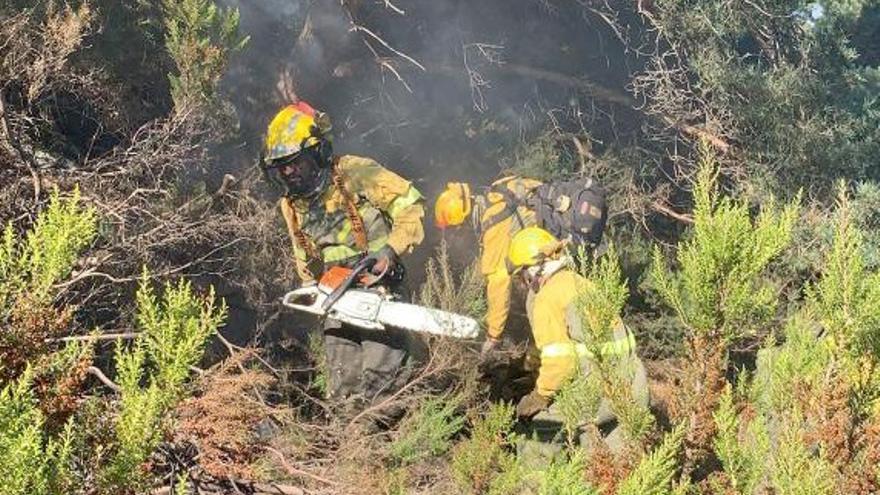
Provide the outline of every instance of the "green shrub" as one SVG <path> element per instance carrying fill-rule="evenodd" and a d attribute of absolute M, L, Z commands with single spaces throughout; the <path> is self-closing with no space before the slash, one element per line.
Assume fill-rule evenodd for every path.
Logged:
<path fill-rule="evenodd" d="M 173 100 L 178 111 L 185 111 L 193 105 L 214 104 L 218 84 L 231 54 L 242 49 L 248 41 L 248 37 L 240 37 L 238 33 L 239 21 L 239 12 L 235 9 L 219 9 L 213 0 L 162 0 L 162 8 L 165 22 L 166 34 L 165 45 L 176 66 L 178 73 L 169 75 Z"/>
<path fill-rule="evenodd" d="M 448 246 L 443 239 L 436 251 L 435 256 L 429 259 L 426 266 L 426 279 L 419 291 L 418 302 L 424 305 L 468 316 L 481 320 L 485 315 L 487 306 L 483 279 L 476 260 L 465 267 L 459 276 L 455 276 L 456 268 L 449 259 Z"/>
<path fill-rule="evenodd" d="M 779 346 L 771 336 L 757 355 L 756 371 L 750 389 L 751 400 L 763 411 L 784 411 L 792 404 L 792 390 L 798 387 L 817 392 L 824 381 L 833 356 L 829 340 L 819 337 L 819 331 L 809 315 L 795 314 L 787 321 L 784 333 L 784 342 Z"/>
<path fill-rule="evenodd" d="M 29 363 L 35 365 L 53 351 L 47 340 L 69 330 L 71 311 L 53 305 L 58 290 L 55 285 L 69 276 L 81 252 L 94 241 L 97 231 L 97 217 L 93 208 L 82 208 L 78 189 L 74 189 L 69 198 L 61 198 L 57 188 L 50 196 L 48 205 L 38 213 L 35 223 L 23 236 L 18 236 L 11 223 L 7 224 L 0 241 L 0 386 L 3 379 L 14 379 Z M 48 369 L 39 369 L 37 374 L 46 377 Z"/>
<path fill-rule="evenodd" d="M 69 198 L 61 198 L 57 189 L 52 192 L 47 207 L 39 212 L 33 227 L 25 235 L 23 239 L 19 239 L 11 223 L 7 224 L 0 242 L 0 318 L 8 318 L 11 307 L 19 298 L 26 296 L 36 303 L 49 304 L 53 295 L 53 285 L 62 280 L 70 274 L 79 255 L 94 239 L 97 233 L 97 218 L 94 208 L 83 208 L 80 203 L 80 194 L 77 187 Z"/>
<path fill-rule="evenodd" d="M 185 381 L 191 373 L 190 368 L 200 360 L 209 338 L 224 321 L 226 313 L 225 304 L 216 305 L 212 291 L 205 297 L 196 296 L 188 282 L 182 280 L 175 285 L 167 284 L 160 299 L 153 293 L 146 272 L 137 295 L 138 307 L 137 321 L 141 333 L 131 348 L 125 348 L 118 342 L 115 358 L 121 399 L 120 410 L 115 420 L 116 450 L 112 460 L 103 473 L 103 480 L 108 490 L 140 486 L 144 481 L 144 474 L 140 467 L 155 449 L 162 438 L 167 414 L 183 396 Z"/>
<path fill-rule="evenodd" d="M 538 477 L 539 494 L 544 495 L 600 495 L 599 491 L 589 485 L 585 479 L 585 475 L 587 464 L 587 456 L 581 451 L 576 451 L 566 459 L 557 459 L 545 470 L 534 474 Z"/>
<path fill-rule="evenodd" d="M 552 128 L 539 134 L 530 140 L 519 143 L 514 151 L 510 168 L 512 173 L 544 181 L 549 181 L 570 176 L 576 171 L 578 164 L 576 152 L 565 147 L 562 143 L 563 139 L 570 137 L 562 134 Z"/>
<path fill-rule="evenodd" d="M 715 336 L 730 340 L 742 337 L 768 320 L 776 309 L 777 295 L 766 283 L 762 276 L 769 263 L 785 249 L 790 241 L 798 210 L 797 200 L 778 210 L 772 200 L 765 205 L 753 222 L 747 205 L 719 195 L 717 182 L 718 169 L 708 147 L 703 144 L 703 153 L 694 192 L 695 207 L 693 229 L 688 239 L 679 244 L 677 255 L 679 271 L 673 274 L 666 269 L 660 249 L 656 247 L 651 273 L 655 288 L 669 306 L 675 310 L 682 322 L 694 336 Z"/>
<path fill-rule="evenodd" d="M 307 343 L 308 350 L 310 358 L 313 362 L 315 371 L 311 378 L 310 387 L 319 393 L 320 396 L 326 398 L 329 391 L 329 371 L 327 366 L 325 350 L 325 345 L 322 331 L 309 333 Z"/>
<path fill-rule="evenodd" d="M 464 426 L 465 417 L 456 414 L 460 402 L 455 397 L 440 396 L 430 398 L 425 401 L 415 410 L 405 418 L 399 429 L 399 435 L 390 446 L 390 456 L 399 464 L 411 464 L 430 457 L 444 454 L 451 447 L 451 438 Z"/>
<path fill-rule="evenodd" d="M 770 457 L 770 441 L 763 418 L 759 416 L 750 422 L 746 431 L 741 435 L 742 425 L 735 406 L 733 389 L 729 384 L 720 400 L 718 408 L 714 415 L 717 429 L 717 435 L 714 442 L 714 449 L 733 487 L 738 493 L 749 494 L 755 493 L 756 488 L 763 478 L 766 467 L 765 461 Z"/>
<path fill-rule="evenodd" d="M 32 392 L 32 372 L 28 368 L 19 379 L 8 384 L 0 392 L 0 470 L 3 474 L 2 491 L 5 495 L 62 495 L 68 493 L 73 489 L 70 465 L 73 442 L 73 422 L 69 421 L 60 435 L 56 438 L 47 438 L 44 430 L 45 417 L 37 406 L 37 402 Z"/>
<path fill-rule="evenodd" d="M 772 484 L 778 494 L 783 495 L 826 495 L 834 492 L 836 476 L 833 467 L 820 456 L 815 455 L 805 442 L 803 426 L 804 417 L 795 412 L 787 416 L 779 418 L 778 424 L 780 429 L 778 443 L 775 450 L 770 468 L 770 476 Z"/>
<path fill-rule="evenodd" d="M 684 436 L 685 428 L 680 425 L 665 435 L 663 441 L 654 451 L 642 458 L 636 467 L 619 486 L 617 491 L 617 495 L 663 495 L 671 493 L 671 484 L 678 465 L 677 460 Z"/>
<path fill-rule="evenodd" d="M 595 374 L 588 374 L 578 373 L 567 382 L 563 386 L 554 396 L 554 405 L 560 416 L 569 438 L 574 438 L 579 427 L 596 417 L 602 398 L 603 391 L 601 378 Z"/>
<path fill-rule="evenodd" d="M 629 439 L 637 442 L 641 441 L 654 425 L 654 418 L 647 406 L 639 403 L 632 393 L 631 381 L 635 372 L 632 368 L 630 355 L 609 355 L 602 352 L 603 346 L 615 338 L 614 332 L 623 325 L 620 315 L 629 293 L 621 273 L 618 255 L 613 243 L 603 256 L 595 260 L 582 259 L 580 264 L 584 267 L 583 274 L 588 282 L 579 288 L 577 302 L 584 342 L 592 354 L 590 374 L 599 376 L 585 380 L 575 379 L 574 386 L 580 385 L 581 396 L 568 392 L 563 395 L 563 409 L 567 424 L 575 419 L 572 415 L 577 408 L 570 407 L 579 402 L 581 406 L 592 407 L 597 389 L 607 394 L 613 410 Z M 595 417 L 595 411 L 587 416 L 581 416 L 582 421 Z M 595 379 L 600 383 L 590 384 Z M 591 413 L 584 409 L 583 414 Z"/>
<path fill-rule="evenodd" d="M 511 441 L 512 428 L 515 422 L 515 406 L 504 403 L 497 403 L 491 405 L 486 415 L 474 421 L 471 432 L 471 437 L 454 446 L 451 466 L 454 479 L 463 490 L 476 493 L 480 493 L 488 488 L 493 480 L 503 468 L 511 466 L 513 456 L 506 449 Z"/>
<path fill-rule="evenodd" d="M 841 184 L 838 202 L 837 226 L 832 247 L 826 256 L 825 269 L 819 281 L 807 287 L 808 308 L 816 315 L 824 330 L 828 333 L 829 343 L 836 357 L 847 370 L 849 380 L 858 395 L 859 408 L 865 410 L 880 406 L 880 339 L 880 271 L 869 271 L 866 266 L 863 235 L 852 219 L 852 213 L 845 189 Z"/>

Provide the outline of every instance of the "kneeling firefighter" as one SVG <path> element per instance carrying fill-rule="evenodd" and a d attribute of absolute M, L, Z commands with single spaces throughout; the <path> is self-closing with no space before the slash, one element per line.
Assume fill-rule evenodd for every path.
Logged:
<path fill-rule="evenodd" d="M 329 118 L 303 101 L 283 108 L 269 123 L 261 165 L 268 178 L 285 189 L 280 208 L 292 240 L 295 266 L 303 285 L 314 284 L 323 272 L 333 266 L 350 267 L 365 260 L 370 262 L 372 274 L 383 277 L 378 282 L 392 291 L 401 284 L 404 273 L 399 257 L 408 253 L 424 239 L 422 220 L 424 213 L 422 196 L 412 184 L 371 159 L 354 155 L 335 156 L 332 151 Z M 333 320 L 325 322 L 324 342 L 329 385 L 328 395 L 337 398 L 356 397 L 370 401 L 394 391 L 404 384 L 423 351 L 423 343 L 411 334 L 402 330 L 370 331 L 354 328 Z"/>
<path fill-rule="evenodd" d="M 577 302 L 578 294 L 591 282 L 570 268 L 571 262 L 564 250 L 563 244 L 547 231 L 537 227 L 522 229 L 512 240 L 507 259 L 512 272 L 520 275 L 528 287 L 527 314 L 540 361 L 535 388 L 518 403 L 516 410 L 519 419 L 530 421 L 531 433 L 546 441 L 559 436 L 562 429 L 562 421 L 553 404 L 554 394 L 578 372 L 588 376 L 595 367 L 595 357 L 586 344 Z M 611 341 L 600 344 L 599 352 L 617 367 L 618 375 L 628 377 L 633 399 L 636 403 L 648 407 L 649 397 L 645 368 L 636 353 L 635 338 L 619 319 Z M 604 440 L 614 452 L 622 448 L 623 433 L 607 397 L 602 397 L 596 417 L 583 419 L 584 424 L 593 422 L 604 436 Z M 533 441 L 531 448 L 547 453 L 546 444 L 538 448 Z M 522 446 L 529 447 L 529 442 L 524 442 Z"/>
<path fill-rule="evenodd" d="M 499 346 L 509 314 L 512 286 L 506 260 L 512 238 L 523 229 L 536 226 L 542 227 L 561 239 L 566 238 L 572 251 L 582 247 L 588 250 L 595 250 L 600 246 L 608 213 L 604 190 L 594 180 L 587 178 L 548 183 L 517 176 L 507 176 L 496 181 L 481 194 L 472 194 L 470 184 L 453 182 L 437 197 L 434 210 L 436 226 L 441 229 L 460 226 L 472 215 L 480 237 L 481 247 L 480 265 L 482 274 L 486 279 L 487 306 L 486 327 L 487 336 L 482 349 L 483 357 Z"/>

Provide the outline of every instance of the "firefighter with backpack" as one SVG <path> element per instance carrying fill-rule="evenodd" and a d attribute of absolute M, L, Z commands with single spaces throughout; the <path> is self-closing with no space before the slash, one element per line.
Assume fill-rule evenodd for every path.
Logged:
<path fill-rule="evenodd" d="M 577 179 L 544 184 L 538 180 L 508 175 L 493 183 L 481 194 L 473 194 L 469 184 L 453 182 L 438 196 L 434 207 L 435 223 L 441 229 L 460 226 L 472 216 L 481 240 L 480 269 L 486 279 L 487 293 L 486 339 L 483 344 L 481 355 L 485 357 L 500 345 L 510 309 L 512 282 L 507 263 L 507 255 L 512 239 L 520 230 L 539 225 L 561 239 L 566 239 L 574 251 L 582 246 L 590 251 L 600 245 L 607 217 L 607 209 L 604 190 L 592 179 Z"/>
<path fill-rule="evenodd" d="M 506 258 L 513 275 L 522 278 L 528 289 L 526 308 L 533 339 L 539 354 L 538 374 L 534 389 L 520 400 L 516 408 L 518 418 L 527 422 L 526 438 L 518 444 L 518 451 L 525 461 L 544 462 L 562 450 L 563 421 L 553 402 L 555 394 L 578 373 L 587 376 L 596 369 L 598 358 L 613 366 L 615 376 L 622 380 L 619 386 L 629 386 L 633 405 L 648 407 L 649 394 L 645 369 L 636 352 L 635 338 L 618 318 L 608 342 L 587 342 L 582 319 L 585 315 L 577 304 L 579 296 L 591 282 L 572 269 L 572 262 L 562 242 L 546 230 L 538 227 L 529 227 L 521 230 L 512 238 Z M 624 446 L 623 432 L 609 398 L 603 394 L 594 417 L 582 419 L 582 425 L 592 423 L 597 427 L 605 442 L 612 451 L 619 452 Z M 585 447 L 589 447 L 588 435 L 582 434 L 578 441 Z"/>
<path fill-rule="evenodd" d="M 312 284 L 331 266 L 350 266 L 367 261 L 372 271 L 391 291 L 402 282 L 403 272 L 399 257 L 408 253 L 423 240 L 423 197 L 411 183 L 369 158 L 350 155 L 334 156 L 330 135 L 331 126 L 328 117 L 302 101 L 284 108 L 275 115 L 268 127 L 260 166 L 270 180 L 284 190 L 279 205 L 292 241 L 295 266 L 303 285 Z M 405 383 L 412 369 L 424 351 L 422 343 L 410 333 L 391 329 L 383 332 L 368 332 L 328 319 L 324 331 L 324 344 L 328 378 L 328 396 L 338 398 L 356 397 L 368 402 L 393 392 Z"/>

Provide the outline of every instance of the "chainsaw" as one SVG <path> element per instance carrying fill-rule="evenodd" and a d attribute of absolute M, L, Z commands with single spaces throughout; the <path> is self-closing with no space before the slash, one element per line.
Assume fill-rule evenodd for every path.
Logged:
<path fill-rule="evenodd" d="M 329 318 L 357 327 L 370 330 L 383 330 L 388 327 L 464 339 L 477 338 L 480 324 L 472 318 L 433 308 L 397 301 L 393 295 L 377 283 L 383 276 L 375 276 L 368 273 L 371 263 L 361 262 L 350 268 L 336 266 L 326 270 L 317 284 L 301 287 L 285 294 L 282 301 L 283 305 L 294 310 Z"/>

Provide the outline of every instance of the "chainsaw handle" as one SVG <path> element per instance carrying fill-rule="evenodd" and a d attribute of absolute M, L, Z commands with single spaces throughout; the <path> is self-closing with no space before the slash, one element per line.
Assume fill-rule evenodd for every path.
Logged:
<path fill-rule="evenodd" d="M 326 296 L 319 289 L 317 285 L 312 285 L 298 288 L 285 294 L 282 299 L 282 304 L 286 307 L 303 312 L 321 315 L 325 313 L 321 308 Z"/>
<path fill-rule="evenodd" d="M 323 302 L 321 306 L 322 312 L 328 312 L 336 302 L 358 279 L 363 273 L 371 269 L 377 260 L 370 258 L 364 258 L 354 265 L 350 274 L 342 281 L 340 285 L 331 292 Z"/>

